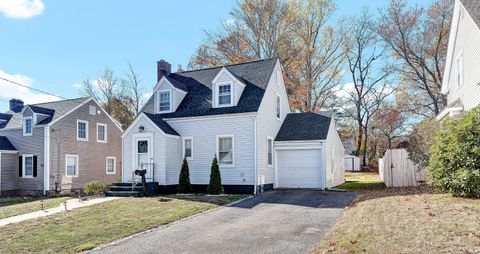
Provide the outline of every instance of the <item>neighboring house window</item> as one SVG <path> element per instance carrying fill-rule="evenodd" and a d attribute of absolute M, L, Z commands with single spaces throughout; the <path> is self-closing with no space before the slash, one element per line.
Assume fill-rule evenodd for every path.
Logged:
<path fill-rule="evenodd" d="M 107 141 L 107 125 L 105 124 L 97 123 L 97 142 L 101 142 L 106 143 Z"/>
<path fill-rule="evenodd" d="M 66 176 L 78 176 L 78 155 L 66 155 Z"/>
<path fill-rule="evenodd" d="M 28 136 L 32 135 L 32 126 L 33 124 L 32 117 L 24 117 L 23 120 L 23 134 L 24 136 Z"/>
<path fill-rule="evenodd" d="M 77 140 L 82 141 L 88 141 L 88 121 L 78 120 L 77 121 Z"/>
<path fill-rule="evenodd" d="M 280 95 L 277 94 L 276 97 L 276 117 L 277 119 L 281 119 L 281 99 Z"/>
<path fill-rule="evenodd" d="M 230 84 L 223 84 L 218 86 L 218 105 L 220 106 L 231 105 L 232 99 L 232 85 Z"/>
<path fill-rule="evenodd" d="M 106 162 L 106 174 L 116 174 L 116 157 L 107 157 Z"/>
<path fill-rule="evenodd" d="M 274 165 L 273 164 L 273 139 L 271 138 L 267 138 L 267 164 L 270 166 Z"/>
<path fill-rule="evenodd" d="M 171 98 L 171 92 L 169 91 L 160 91 L 159 94 L 159 112 L 168 111 L 170 111 L 170 107 L 171 103 L 170 104 Z"/>
<path fill-rule="evenodd" d="M 461 85 L 462 87 L 464 80 L 463 59 L 463 52 L 460 52 L 455 62 L 456 66 L 456 75 L 457 73 L 456 80 L 456 86 L 457 90 Z"/>
<path fill-rule="evenodd" d="M 335 147 L 332 147 L 331 150 L 331 166 L 332 164 L 331 172 L 333 173 L 336 166 L 335 163 Z"/>
<path fill-rule="evenodd" d="M 184 138 L 183 142 L 184 148 L 184 158 L 187 159 L 193 159 L 193 139 L 191 138 Z"/>
<path fill-rule="evenodd" d="M 26 155 L 23 155 L 23 162 L 22 169 L 23 167 L 22 176 L 24 178 L 33 178 L 34 174 L 34 156 L 30 154 Z"/>
<path fill-rule="evenodd" d="M 220 165 L 226 165 L 233 166 L 234 164 L 234 144 L 233 135 L 229 135 L 231 136 L 219 136 L 217 140 L 218 158 L 219 156 L 218 160 Z"/>

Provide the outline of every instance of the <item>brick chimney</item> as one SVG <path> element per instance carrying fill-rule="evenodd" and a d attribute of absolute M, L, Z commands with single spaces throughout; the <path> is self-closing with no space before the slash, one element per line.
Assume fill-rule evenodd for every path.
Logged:
<path fill-rule="evenodd" d="M 13 98 L 9 102 L 9 109 L 14 112 L 17 113 L 21 112 L 22 111 L 24 106 L 24 102 L 22 100 Z"/>
<path fill-rule="evenodd" d="M 164 76 L 168 76 L 171 72 L 171 64 L 166 61 L 162 59 L 158 61 L 157 62 L 157 82 Z"/>

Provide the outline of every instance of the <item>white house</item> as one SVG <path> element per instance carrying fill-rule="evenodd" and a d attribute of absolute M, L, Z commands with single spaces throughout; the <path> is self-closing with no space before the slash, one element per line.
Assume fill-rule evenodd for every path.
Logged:
<path fill-rule="evenodd" d="M 137 169 L 147 169 L 147 180 L 159 183 L 161 192 L 175 192 L 183 157 L 187 159 L 189 166 L 191 183 L 196 191 L 205 191 L 209 181 L 211 164 L 214 157 L 218 158 L 224 191 L 228 193 L 256 193 L 274 188 L 316 188 L 323 189 L 335 186 L 344 182 L 343 156 L 344 149 L 336 130 L 334 118 L 328 113 L 291 113 L 283 80 L 281 65 L 277 58 L 258 61 L 176 73 L 170 73 L 170 64 L 163 60 L 158 62 L 158 82 L 154 89 L 153 94 L 142 111 L 123 135 L 123 155 L 122 174 L 124 182 L 131 182 L 134 176 L 132 172 Z"/>
<path fill-rule="evenodd" d="M 478 105 L 480 101 L 480 9 L 480 2 L 477 0 L 456 0 L 452 20 L 447 54 L 442 86 L 442 91 L 447 97 L 447 107 L 437 116 L 437 120 L 440 120 L 447 116 L 451 116 L 459 114 L 465 110 L 468 110 Z"/>

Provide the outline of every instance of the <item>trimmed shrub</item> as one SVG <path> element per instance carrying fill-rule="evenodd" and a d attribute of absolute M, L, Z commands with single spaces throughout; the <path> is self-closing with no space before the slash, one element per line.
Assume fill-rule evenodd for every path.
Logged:
<path fill-rule="evenodd" d="M 180 193 L 191 193 L 193 192 L 192 187 L 190 182 L 189 173 L 189 168 L 188 163 L 186 159 L 184 159 L 183 162 L 179 177 L 179 183 L 177 187 L 177 192 Z"/>
<path fill-rule="evenodd" d="M 208 186 L 208 190 L 207 190 L 209 194 L 217 195 L 223 193 L 223 190 L 221 182 L 221 177 L 219 169 L 217 157 L 215 156 L 213 160 L 211 168 L 210 181 Z"/>
<path fill-rule="evenodd" d="M 480 108 L 478 107 L 464 113 L 461 117 L 446 120 L 442 123 L 431 149 L 431 154 L 428 169 L 430 183 L 443 192 L 451 193 L 455 196 L 472 197 L 480 197 Z"/>
<path fill-rule="evenodd" d="M 103 193 L 108 190 L 110 186 L 102 182 L 97 181 L 93 181 L 88 183 L 83 187 L 83 192 L 88 195 L 99 196 Z"/>

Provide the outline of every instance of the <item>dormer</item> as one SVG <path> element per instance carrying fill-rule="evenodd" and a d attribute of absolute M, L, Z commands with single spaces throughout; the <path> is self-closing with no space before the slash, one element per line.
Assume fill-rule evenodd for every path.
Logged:
<path fill-rule="evenodd" d="M 212 108 L 228 107 L 237 106 L 237 105 L 245 87 L 245 84 L 241 81 L 242 79 L 234 74 L 224 67 L 223 67 L 213 80 L 212 83 Z"/>
<path fill-rule="evenodd" d="M 187 88 L 181 83 L 169 77 L 163 76 L 159 81 L 156 86 L 154 90 L 155 98 L 155 114 L 161 114 L 175 112 L 178 107 L 188 92 Z"/>
<path fill-rule="evenodd" d="M 22 121 L 23 135 L 26 136 L 32 135 L 33 130 L 33 126 L 40 124 L 47 119 L 52 118 L 55 111 L 51 109 L 36 106 L 32 105 L 27 105 L 22 111 Z"/>

